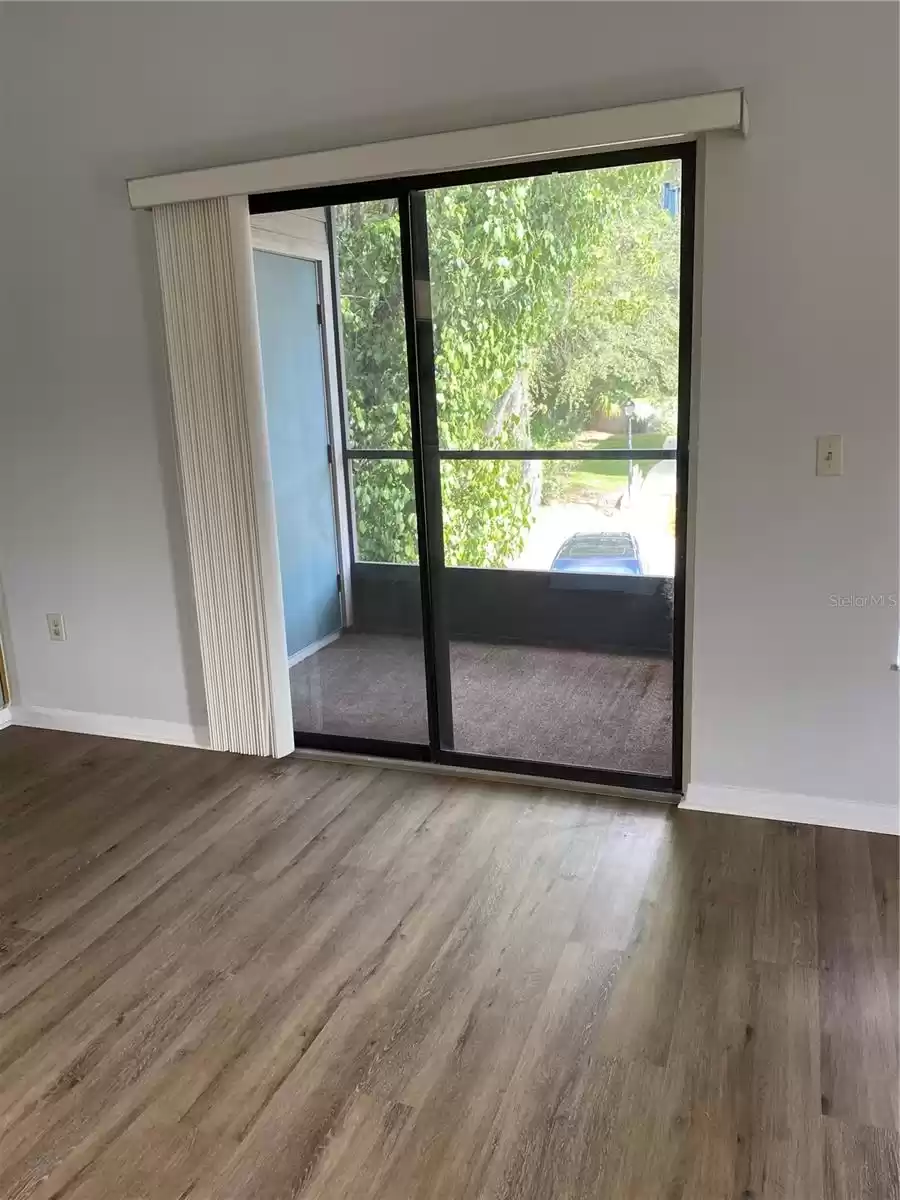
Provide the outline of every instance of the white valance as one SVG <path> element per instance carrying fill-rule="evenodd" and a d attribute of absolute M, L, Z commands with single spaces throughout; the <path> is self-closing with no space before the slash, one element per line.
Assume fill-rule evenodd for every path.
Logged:
<path fill-rule="evenodd" d="M 421 175 L 488 165 L 594 153 L 607 149 L 692 139 L 709 132 L 747 132 L 747 107 L 743 89 L 727 91 L 478 128 L 346 147 L 269 160 L 134 179 L 128 183 L 129 201 L 135 209 L 183 201 Z"/>

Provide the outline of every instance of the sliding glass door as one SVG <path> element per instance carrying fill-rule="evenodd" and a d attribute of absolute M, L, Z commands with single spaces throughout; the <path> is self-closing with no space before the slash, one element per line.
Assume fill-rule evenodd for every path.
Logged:
<path fill-rule="evenodd" d="M 664 788 L 679 787 L 694 152 L 691 145 L 507 169 L 502 179 L 484 171 L 319 193 L 330 231 L 335 346 L 342 346 L 336 448 L 346 497 L 347 593 L 353 603 L 330 658 L 352 651 L 352 668 L 339 675 L 324 658 L 306 669 L 325 673 L 334 710 L 330 729 L 348 739 L 391 742 L 384 749 L 461 765 Z M 251 198 L 251 209 L 268 211 L 284 197 Z"/>
<path fill-rule="evenodd" d="M 300 744 L 425 756 L 430 739 L 418 562 L 418 531 L 413 477 L 398 209 L 395 200 L 284 214 L 253 226 L 255 280 L 295 732 Z M 341 259 L 345 320 L 335 323 L 329 225 L 346 250 Z M 338 334 L 344 347 L 342 381 L 336 375 Z"/>

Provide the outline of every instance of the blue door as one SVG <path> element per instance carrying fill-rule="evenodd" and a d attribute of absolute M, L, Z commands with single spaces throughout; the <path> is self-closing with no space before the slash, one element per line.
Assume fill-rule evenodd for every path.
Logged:
<path fill-rule="evenodd" d="M 257 250 L 254 259 L 264 385 L 284 604 L 287 647 L 289 658 L 311 649 L 339 632 L 342 624 L 331 469 L 328 459 L 328 432 L 322 340 L 318 316 L 318 274 L 315 262 Z"/>

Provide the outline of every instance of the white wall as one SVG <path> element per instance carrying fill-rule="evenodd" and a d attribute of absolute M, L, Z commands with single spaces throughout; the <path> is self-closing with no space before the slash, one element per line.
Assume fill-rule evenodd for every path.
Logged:
<path fill-rule="evenodd" d="M 414 5 L 13 5 L 0 11 L 3 195 L 0 201 L 2 405 L 0 544 L 22 703 L 180 722 L 203 722 L 202 698 L 175 483 L 148 216 L 127 209 L 124 180 L 130 176 L 741 85 L 749 90 L 751 140 L 716 139 L 708 154 L 698 489 L 692 779 L 702 782 L 895 804 L 898 790 L 898 677 L 887 670 L 897 639 L 897 609 L 831 608 L 830 594 L 896 592 L 898 572 L 897 237 L 897 10 L 882 4 L 429 4 Z M 814 435 L 844 433 L 846 470 L 842 479 L 814 478 Z M 46 610 L 65 612 L 70 641 L 51 646 L 43 622 Z"/>

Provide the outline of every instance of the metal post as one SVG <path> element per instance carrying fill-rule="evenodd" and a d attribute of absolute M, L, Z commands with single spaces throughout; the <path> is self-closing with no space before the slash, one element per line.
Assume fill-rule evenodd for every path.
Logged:
<path fill-rule="evenodd" d="M 439 442 L 431 303 L 426 200 L 423 192 L 409 191 L 400 196 L 401 255 L 411 410 L 411 437 L 418 529 L 420 578 L 430 745 L 433 760 L 438 761 L 443 750 L 453 750 L 453 729 L 450 648 L 445 601 L 445 582 Z"/>
<path fill-rule="evenodd" d="M 623 405 L 627 420 L 627 447 L 629 452 L 627 478 L 627 493 L 629 505 L 632 497 L 633 473 L 633 461 L 631 454 L 633 448 L 632 429 L 632 425 L 635 406 L 633 401 L 629 400 Z"/>

